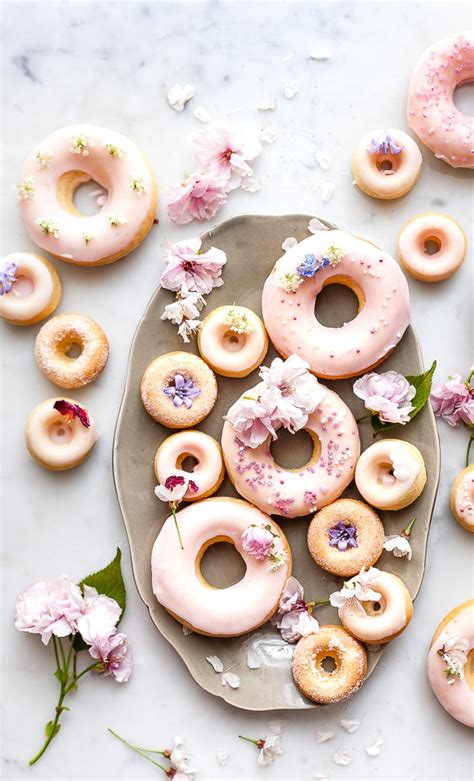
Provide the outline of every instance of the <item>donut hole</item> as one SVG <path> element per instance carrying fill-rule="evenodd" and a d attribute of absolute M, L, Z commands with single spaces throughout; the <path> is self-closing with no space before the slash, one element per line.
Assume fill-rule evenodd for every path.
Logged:
<path fill-rule="evenodd" d="M 288 430 L 282 428 L 278 430 L 278 439 L 270 443 L 270 452 L 276 464 L 285 469 L 293 471 L 300 470 L 312 464 L 316 463 L 319 459 L 321 448 L 319 439 L 314 432 L 309 432 L 303 429 L 292 435 Z"/>
<path fill-rule="evenodd" d="M 315 301 L 314 312 L 316 320 L 322 325 L 326 327 L 335 328 L 340 327 L 356 318 L 364 303 L 364 299 L 362 291 L 349 279 L 346 280 L 342 277 L 335 277 L 333 282 L 331 278 L 325 283 Z"/>
<path fill-rule="evenodd" d="M 201 550 L 198 556 L 196 565 L 199 576 L 212 588 L 225 589 L 237 583 L 243 579 L 246 571 L 246 566 L 244 560 L 236 549 L 231 538 L 220 537 L 206 543 Z"/>
<path fill-rule="evenodd" d="M 246 342 L 246 336 L 243 334 L 239 334 L 229 329 L 230 330 L 225 331 L 222 338 L 222 342 L 223 346 L 227 351 L 232 352 L 239 352 L 244 346 Z"/>
<path fill-rule="evenodd" d="M 92 178 L 88 173 L 77 170 L 65 172 L 59 179 L 57 186 L 57 200 L 64 210 L 78 217 L 88 217 L 93 216 L 98 213 L 108 200 L 108 188 L 102 183 Z"/>
<path fill-rule="evenodd" d="M 199 464 L 199 460 L 194 456 L 188 453 L 184 453 L 177 461 L 176 464 L 176 468 L 189 473 L 193 473 L 195 468 Z"/>
<path fill-rule="evenodd" d="M 81 344 L 73 341 L 65 347 L 64 351 L 64 355 L 70 359 L 75 360 L 81 356 L 83 349 Z"/>
<path fill-rule="evenodd" d="M 441 247 L 441 242 L 439 238 L 435 236 L 430 236 L 425 238 L 423 244 L 424 253 L 430 256 L 434 255 L 440 251 Z"/>
<path fill-rule="evenodd" d="M 385 609 L 386 604 L 384 599 L 382 596 L 379 601 L 365 601 L 361 602 L 362 605 L 366 614 L 371 617 L 376 617 L 382 615 Z"/>
<path fill-rule="evenodd" d="M 34 289 L 34 284 L 32 279 L 24 274 L 20 274 L 17 278 L 12 288 L 12 292 L 19 298 L 25 298 L 31 295 Z"/>
<path fill-rule="evenodd" d="M 453 96 L 454 103 L 457 109 L 465 115 L 474 116 L 474 81 L 467 81 L 462 83 L 456 87 Z"/>
<path fill-rule="evenodd" d="M 321 667 L 328 673 L 334 673 L 336 670 L 338 665 L 334 657 L 330 656 L 324 656 L 320 663 Z"/>
<path fill-rule="evenodd" d="M 57 420 L 52 423 L 48 430 L 49 439 L 56 445 L 65 445 L 71 442 L 73 434 L 72 427 L 64 420 Z"/>
<path fill-rule="evenodd" d="M 394 466 L 390 461 L 385 463 L 379 463 L 377 470 L 377 475 L 376 480 L 379 485 L 392 485 L 397 481 L 393 473 Z"/>

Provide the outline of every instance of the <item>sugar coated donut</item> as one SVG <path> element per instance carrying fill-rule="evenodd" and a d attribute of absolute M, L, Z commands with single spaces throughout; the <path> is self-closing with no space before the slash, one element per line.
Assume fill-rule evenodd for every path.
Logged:
<path fill-rule="evenodd" d="M 443 215 L 433 214 L 424 214 L 410 220 L 403 229 L 398 239 L 398 251 L 402 267 L 415 278 L 427 282 L 437 282 L 448 278 L 456 272 L 464 261 L 467 245 L 465 233 L 459 224 L 451 218 Z M 430 244 L 434 252 L 428 252 Z"/>
<path fill-rule="evenodd" d="M 169 475 L 178 474 L 183 474 L 189 477 L 190 473 L 183 469 L 183 463 L 187 457 L 192 457 L 196 461 L 191 476 L 197 487 L 197 491 L 188 491 L 184 497 L 184 501 L 194 501 L 205 498 L 216 492 L 223 480 L 225 473 L 222 454 L 220 446 L 212 437 L 203 432 L 195 430 L 185 430 L 167 437 L 158 448 L 154 461 L 154 469 L 158 482 L 164 484 Z"/>
<path fill-rule="evenodd" d="M 424 52 L 415 68 L 409 86 L 407 111 L 408 123 L 421 140 L 435 155 L 453 167 L 474 168 L 474 121 L 473 117 L 463 113 L 454 104 L 453 95 L 456 88 L 474 80 L 474 40 L 472 31 L 468 31 L 451 35 L 437 42 Z"/>
<path fill-rule="evenodd" d="M 415 141 L 406 133 L 397 129 L 376 129 L 365 134 L 362 138 L 354 151 L 352 165 L 353 175 L 356 183 L 361 190 L 370 196 L 381 199 L 392 199 L 401 197 L 411 190 L 416 182 L 421 172 L 422 158 L 421 153 Z"/>
<path fill-rule="evenodd" d="M 319 704 L 332 704 L 348 698 L 357 692 L 364 682 L 367 671 L 367 655 L 363 645 L 340 626 L 325 625 L 319 631 L 303 637 L 296 645 L 292 661 L 292 672 L 296 684 L 304 696 Z M 322 664 L 327 659 L 332 660 L 336 667 L 331 671 L 327 671 Z"/>
<path fill-rule="evenodd" d="M 366 501 L 378 509 L 389 510 L 396 510 L 406 507 L 417 499 L 426 484 L 426 471 L 423 457 L 418 449 L 413 445 L 405 441 L 394 439 L 385 439 L 371 445 L 361 455 L 356 466 L 355 479 L 358 490 Z"/>
<path fill-rule="evenodd" d="M 224 637 L 243 635 L 264 624 L 277 610 L 280 598 L 291 571 L 291 553 L 283 532 L 270 518 L 245 501 L 231 498 L 216 497 L 192 504 L 176 513 L 183 542 L 181 550 L 172 516 L 166 520 L 153 546 L 151 562 L 153 591 L 159 603 L 179 621 L 200 634 Z M 226 588 L 214 588 L 206 582 L 201 572 L 200 565 L 204 553 L 211 545 L 223 541 L 231 543 L 242 557 L 246 566 L 245 575 L 240 581 Z M 271 557 L 257 558 L 247 550 L 242 537 L 251 526 L 269 528 L 273 537 L 272 556 L 280 561 L 279 566 L 273 566 Z"/>
<path fill-rule="evenodd" d="M 35 460 L 44 467 L 54 471 L 66 470 L 77 466 L 87 458 L 99 436 L 95 422 L 89 412 L 82 407 L 74 400 L 57 397 L 45 401 L 37 405 L 30 414 L 25 427 L 25 437 L 27 448 Z"/>
<path fill-rule="evenodd" d="M 62 388 L 79 388 L 95 380 L 105 367 L 109 354 L 109 346 L 107 338 L 101 326 L 91 318 L 77 313 L 70 313 L 57 315 L 42 326 L 37 336 L 35 346 L 35 356 L 38 366 L 46 377 L 52 382 Z M 67 354 L 75 349 L 79 350 L 79 354 L 76 358 Z"/>
<path fill-rule="evenodd" d="M 32 253 L 14 252 L 0 260 L 0 316 L 12 324 L 25 326 L 33 324 L 49 316 L 58 306 L 61 296 L 61 284 L 60 279 L 53 265 L 46 259 Z"/>
<path fill-rule="evenodd" d="M 408 283 L 397 262 L 389 255 L 368 242 L 343 231 L 319 231 L 288 250 L 277 262 L 265 283 L 262 296 L 263 318 L 269 337 L 280 354 L 286 357 L 294 352 L 309 363 L 311 371 L 319 377 L 334 379 L 356 376 L 376 366 L 390 354 L 402 337 L 410 322 Z M 351 288 L 359 299 L 359 313 L 353 320 L 337 328 L 323 326 L 315 317 L 315 302 L 322 288 L 330 284 L 341 284 Z"/>
<path fill-rule="evenodd" d="M 251 310 L 245 307 L 232 305 L 219 307 L 205 317 L 198 332 L 198 347 L 202 357 L 212 368 L 218 374 L 231 377 L 245 377 L 260 365 L 268 350 L 268 338 L 263 324 L 259 317 Z"/>
<path fill-rule="evenodd" d="M 474 728 L 474 677 L 472 665 L 474 657 L 474 599 L 470 599 L 452 610 L 441 622 L 432 639 L 428 657 L 428 678 L 434 693 L 441 705 L 453 718 L 469 727 Z"/>
<path fill-rule="evenodd" d="M 457 477 L 452 486 L 450 494 L 450 502 L 451 510 L 455 518 L 467 531 L 474 532 L 474 463 L 464 469 Z"/>
<path fill-rule="evenodd" d="M 217 383 L 212 370 L 196 354 L 179 351 L 175 351 L 163 355 L 151 362 L 144 372 L 141 383 L 141 397 L 146 410 L 156 421 L 169 428 L 186 428 L 194 426 L 206 417 L 212 409 L 217 398 Z"/>
<path fill-rule="evenodd" d="M 339 616 L 343 625 L 349 633 L 366 644 L 379 644 L 388 642 L 398 636 L 405 630 L 413 615 L 413 606 L 410 594 L 402 580 L 394 574 L 372 568 L 372 572 L 376 572 L 376 578 L 371 588 L 381 596 L 376 600 L 367 600 L 363 601 L 353 600 L 345 603 L 339 610 Z"/>
<path fill-rule="evenodd" d="M 275 461 L 270 450 L 271 435 L 257 448 L 246 447 L 238 438 L 231 423 L 226 419 L 222 433 L 222 445 L 227 472 L 238 493 L 265 512 L 293 518 L 305 515 L 334 501 L 353 479 L 355 467 L 360 451 L 360 441 L 357 425 L 351 411 L 336 393 L 320 385 L 323 392 L 322 399 L 313 413 L 309 415 L 305 430 L 313 440 L 313 454 L 306 465 L 293 469 L 281 467 Z M 247 398 L 258 398 L 263 383 L 242 394 Z"/>
<path fill-rule="evenodd" d="M 308 547 L 315 562 L 323 569 L 333 574 L 346 577 L 356 575 L 363 566 L 369 567 L 379 559 L 383 552 L 384 538 L 384 528 L 378 516 L 372 508 L 358 500 L 344 498 L 336 501 L 320 510 L 311 521 L 308 531 Z"/>
<path fill-rule="evenodd" d="M 81 265 L 101 265 L 115 261 L 131 252 L 146 236 L 153 224 L 157 202 L 157 187 L 151 168 L 139 149 L 123 135 L 107 129 L 90 125 L 72 125 L 52 133 L 37 146 L 25 161 L 17 190 L 20 214 L 28 234 L 36 244 L 62 260 Z M 106 191 L 103 205 L 97 214 L 89 216 L 79 213 L 73 202 L 74 192 L 79 185 L 93 179 Z"/>

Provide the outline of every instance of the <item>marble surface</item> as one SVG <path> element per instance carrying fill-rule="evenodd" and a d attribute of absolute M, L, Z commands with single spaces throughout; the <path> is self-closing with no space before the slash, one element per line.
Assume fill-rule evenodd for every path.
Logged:
<path fill-rule="evenodd" d="M 109 726 L 143 744 L 168 746 L 175 734 L 184 734 L 201 779 L 273 779 L 299 781 L 320 774 L 340 779 L 469 779 L 473 769 L 469 730 L 451 720 L 434 699 L 425 676 L 426 651 L 431 635 L 443 615 L 472 594 L 472 538 L 453 521 L 448 506 L 449 485 L 463 464 L 467 433 L 441 424 L 442 474 L 430 540 L 425 578 L 410 629 L 388 649 L 375 673 L 352 702 L 315 711 L 283 714 L 285 754 L 264 771 L 257 769 L 254 749 L 238 740 L 237 735 L 263 736 L 269 716 L 241 712 L 201 691 L 152 625 L 134 587 L 124 529 L 115 496 L 111 471 L 111 452 L 114 424 L 123 388 L 129 345 L 136 325 L 160 275 L 162 240 L 193 236 L 199 226 L 177 228 L 168 222 L 164 208 L 167 187 L 194 166 L 189 135 L 201 127 L 191 110 L 203 105 L 217 121 L 258 128 L 268 121 L 278 129 L 278 141 L 264 149 L 255 170 L 263 185 L 259 194 L 233 193 L 218 219 L 240 213 L 314 212 L 395 252 L 398 230 L 411 215 L 432 209 L 453 215 L 468 229 L 473 205 L 471 173 L 449 168 L 424 150 L 424 172 L 415 189 L 398 203 L 379 203 L 361 194 L 352 184 L 350 157 L 354 143 L 369 127 L 404 125 L 407 80 L 418 56 L 432 41 L 468 26 L 471 7 L 466 3 L 162 3 L 40 2 L 3 4 L 3 100 L 2 253 L 33 248 L 20 223 L 12 190 L 23 158 L 34 143 L 59 126 L 79 121 L 105 125 L 130 135 L 147 152 L 162 187 L 159 224 L 135 254 L 109 268 L 86 270 L 56 263 L 65 287 L 60 311 L 82 311 L 97 319 L 109 334 L 112 358 L 98 382 L 75 394 L 99 419 L 102 436 L 93 456 L 80 468 L 64 474 L 49 473 L 34 463 L 26 451 L 21 432 L 26 416 L 37 402 L 57 392 L 35 366 L 32 348 L 37 328 L 2 327 L 2 494 L 3 778 L 86 779 L 153 778 L 158 771 L 114 741 L 105 730 Z M 14 596 L 32 581 L 64 572 L 78 578 L 111 559 L 118 544 L 124 552 L 124 571 L 128 588 L 128 610 L 122 626 L 134 643 L 135 671 L 130 682 L 122 687 L 108 680 L 85 680 L 71 702 L 55 745 L 33 770 L 26 763 L 41 741 L 43 725 L 51 716 L 56 694 L 50 649 L 43 648 L 38 638 L 17 633 L 12 627 Z M 452 280 L 429 286 L 410 280 L 413 320 L 423 347 L 425 365 L 438 358 L 440 377 L 472 364 L 472 258 Z M 195 84 L 197 94 L 183 114 L 174 113 L 165 100 L 168 87 L 177 82 Z M 329 62 L 313 62 L 307 55 L 318 44 L 328 43 L 333 53 Z M 314 161 L 315 146 L 327 150 L 334 159 L 327 173 Z M 361 719 L 360 729 L 350 736 L 337 725 L 341 717 Z M 342 768 L 331 761 L 339 746 L 350 752 L 353 764 Z M 370 759 L 363 748 L 378 735 L 384 742 L 380 756 Z M 293 100 L 283 98 L 283 82 L 297 79 L 301 89 Z M 336 737 L 321 746 L 315 742 L 315 729 L 332 728 Z M 259 115 L 255 107 L 269 98 L 279 99 L 277 111 Z M 321 185 L 334 182 L 334 194 L 327 204 L 321 200 Z M 232 753 L 225 768 L 216 764 L 216 750 Z"/>

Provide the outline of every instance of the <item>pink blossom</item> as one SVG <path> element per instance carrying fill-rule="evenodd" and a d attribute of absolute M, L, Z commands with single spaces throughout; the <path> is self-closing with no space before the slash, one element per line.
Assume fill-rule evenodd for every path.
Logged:
<path fill-rule="evenodd" d="M 225 188 L 227 192 L 237 188 L 241 185 L 243 178 L 252 174 L 252 169 L 246 161 L 254 159 L 262 151 L 257 139 L 236 131 L 231 131 L 221 127 L 217 127 L 204 130 L 196 134 L 193 139 L 196 146 L 196 158 L 201 171 L 212 176 L 225 181 Z"/>
<path fill-rule="evenodd" d="M 84 593 L 85 613 L 77 620 L 77 628 L 85 642 L 89 644 L 93 643 L 96 637 L 107 637 L 115 632 L 115 628 L 120 618 L 122 610 L 115 600 L 103 594 L 99 594 L 95 588 L 85 585 L 84 588 Z"/>
<path fill-rule="evenodd" d="M 260 446 L 271 435 L 273 439 L 276 439 L 276 432 L 268 409 L 258 400 L 250 398 L 241 397 L 232 405 L 227 414 L 226 418 L 233 428 L 238 439 L 245 445 L 252 448 Z"/>
<path fill-rule="evenodd" d="M 287 582 L 284 590 L 280 599 L 278 611 L 272 620 L 272 624 L 276 626 L 280 630 L 282 638 L 289 643 L 295 643 L 302 637 L 319 631 L 319 624 L 317 620 L 312 617 L 304 600 L 304 591 L 302 586 L 296 578 L 290 577 Z"/>
<path fill-rule="evenodd" d="M 373 372 L 366 374 L 354 383 L 353 389 L 355 394 L 364 401 L 365 407 L 372 412 L 377 414 L 382 423 L 396 423 L 405 424 L 409 422 L 411 413 L 414 409 L 411 401 L 416 393 L 415 387 L 409 383 L 404 376 L 394 371 L 389 371 L 380 374 Z"/>
<path fill-rule="evenodd" d="M 201 221 L 208 220 L 215 216 L 218 211 L 227 199 L 226 183 L 208 174 L 194 173 L 181 184 L 174 185 L 170 190 L 171 198 L 167 206 L 167 213 L 171 221 L 180 225 L 187 224 L 194 219 Z"/>
<path fill-rule="evenodd" d="M 240 538 L 242 542 L 242 547 L 244 551 L 252 555 L 255 559 L 260 560 L 266 559 L 273 544 L 273 534 L 266 528 L 262 526 L 250 525 L 242 534 Z"/>
<path fill-rule="evenodd" d="M 77 622 L 85 610 L 85 605 L 80 588 L 66 576 L 62 576 L 56 580 L 49 580 L 41 581 L 31 586 L 22 594 L 18 596 L 16 603 L 15 629 L 41 635 L 42 642 L 47 645 L 52 635 L 59 637 L 66 637 L 75 632 L 77 627 Z"/>
<path fill-rule="evenodd" d="M 431 402 L 435 415 L 444 419 L 450 426 L 454 427 L 458 425 L 463 419 L 460 413 L 460 407 L 469 399 L 469 391 L 460 374 L 455 374 L 446 381 L 436 384 L 432 389 L 430 397 Z"/>
<path fill-rule="evenodd" d="M 221 277 L 222 269 L 228 259 L 225 252 L 215 247 L 211 247 L 207 252 L 200 252 L 202 242 L 200 237 L 181 241 L 173 244 L 169 243 L 166 248 L 165 267 L 160 279 L 160 283 L 163 288 L 173 291 L 179 291 L 184 297 L 190 293 L 209 294 L 214 287 L 220 287 L 223 283 Z"/>
<path fill-rule="evenodd" d="M 91 657 L 100 661 L 104 665 L 103 674 L 107 676 L 112 674 L 118 682 L 126 682 L 129 678 L 131 674 L 133 665 L 131 650 L 130 651 L 127 634 L 122 633 L 114 633 L 108 636 L 106 635 L 96 637 L 93 641 L 89 649 Z"/>
<path fill-rule="evenodd" d="M 471 389 L 469 399 L 459 406 L 457 411 L 459 416 L 466 426 L 470 427 L 474 427 L 474 391 Z"/>
<path fill-rule="evenodd" d="M 284 361 L 280 358 L 275 358 L 269 367 L 261 367 L 260 375 L 266 386 L 260 397 L 261 403 L 271 410 L 271 416 L 275 428 L 283 426 L 293 433 L 305 427 L 309 415 L 321 402 L 325 392 L 316 379 L 308 370 L 310 366 L 296 354 L 292 354 Z"/>

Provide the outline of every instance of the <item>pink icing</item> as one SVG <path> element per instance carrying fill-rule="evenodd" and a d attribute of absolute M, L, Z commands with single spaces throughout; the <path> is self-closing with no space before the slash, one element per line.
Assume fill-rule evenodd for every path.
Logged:
<path fill-rule="evenodd" d="M 160 483 L 164 484 L 167 478 L 173 474 L 183 474 L 192 479 L 198 487 L 198 491 L 193 493 L 188 492 L 185 497 L 186 501 L 190 499 L 196 500 L 214 490 L 219 482 L 223 468 L 223 462 L 221 450 L 218 443 L 210 436 L 197 430 L 186 430 L 172 435 L 165 440 L 157 451 L 154 464 L 156 475 Z M 192 473 L 176 468 L 177 463 L 184 454 L 192 456 L 197 460 Z"/>
<path fill-rule="evenodd" d="M 50 399 L 36 405 L 27 422 L 25 432 L 31 449 L 37 459 L 54 469 L 66 469 L 73 466 L 84 458 L 94 445 L 99 436 L 94 419 L 88 412 L 91 427 L 85 428 L 78 418 L 69 421 L 57 410 L 53 406 L 56 399 Z M 73 404 L 78 403 L 70 399 L 65 399 Z"/>
<path fill-rule="evenodd" d="M 466 471 L 455 493 L 455 510 L 459 517 L 462 518 L 463 522 L 474 529 L 474 465 L 472 468 Z"/>
<path fill-rule="evenodd" d="M 422 141 L 434 154 L 454 167 L 474 168 L 474 118 L 458 110 L 453 101 L 453 95 L 455 88 L 474 79 L 474 38 L 470 30 L 443 38 L 424 52 L 413 73 L 409 87 L 407 113 L 409 125 L 417 134 Z"/>
<path fill-rule="evenodd" d="M 364 135 L 356 148 L 354 156 L 354 171 L 356 178 L 361 180 L 372 196 L 384 199 L 394 198 L 403 195 L 411 189 L 417 180 L 422 163 L 422 155 L 415 141 L 406 133 L 400 130 L 391 128 L 372 130 Z M 369 151 L 372 139 L 382 138 L 388 133 L 402 150 L 397 154 L 372 153 Z M 391 168 L 386 169 L 382 166 L 382 162 L 390 162 Z"/>
<path fill-rule="evenodd" d="M 395 259 L 368 242 L 342 231 L 321 231 L 299 243 L 278 260 L 263 289 L 262 304 L 265 326 L 276 349 L 285 356 L 295 353 L 308 362 L 312 372 L 321 377 L 338 378 L 360 374 L 381 361 L 393 350 L 402 337 L 409 323 L 409 295 L 407 281 Z M 336 328 L 325 327 L 316 320 L 314 306 L 316 297 L 332 277 L 342 277 L 350 279 L 358 285 L 365 299 L 365 304 L 354 320 Z M 324 255 L 333 244 L 344 254 L 337 266 L 321 269 L 311 278 L 306 278 L 295 293 L 288 293 L 280 287 L 283 274 L 297 274 L 296 270 L 306 254 Z"/>
<path fill-rule="evenodd" d="M 17 321 L 28 321 L 36 317 L 49 306 L 54 289 L 54 282 L 50 269 L 36 254 L 16 252 L 10 254 L 2 259 L 2 263 L 12 262 L 17 264 L 17 281 L 13 285 L 11 292 L 0 297 L 0 317 Z M 19 287 L 23 279 L 29 281 L 31 288 L 29 292 L 25 285 L 23 292 Z"/>
<path fill-rule="evenodd" d="M 432 278 L 436 280 L 442 277 L 450 276 L 463 262 L 466 250 L 466 238 L 462 229 L 454 220 L 443 215 L 433 214 L 424 214 L 410 221 L 401 232 L 398 243 L 399 253 L 407 270 L 413 273 L 418 277 L 422 277 L 428 281 Z M 426 251 L 425 243 L 428 239 L 439 242 L 439 250 L 430 256 Z"/>
<path fill-rule="evenodd" d="M 365 450 L 360 457 L 356 466 L 355 477 L 357 487 L 364 499 L 375 507 L 382 509 L 389 509 L 401 502 L 410 491 L 420 471 L 420 465 L 413 457 L 405 443 L 401 440 L 387 439 L 374 443 Z"/>
<path fill-rule="evenodd" d="M 393 574 L 383 571 L 378 571 L 377 580 L 370 587 L 375 591 L 381 594 L 380 604 L 382 609 L 374 615 L 368 615 L 358 607 L 350 603 L 339 609 L 339 615 L 344 627 L 358 638 L 368 643 L 379 643 L 403 630 L 408 622 L 406 602 L 406 589 L 401 580 Z"/>
<path fill-rule="evenodd" d="M 226 307 L 218 308 L 205 318 L 199 332 L 199 349 L 202 356 L 212 367 L 217 372 L 242 375 L 248 374 L 260 361 L 268 343 L 262 321 L 254 312 L 244 307 Z M 226 316 L 231 309 L 240 314 L 246 313 L 251 331 L 245 334 L 233 333 L 225 323 Z M 230 332 L 232 339 L 228 338 Z"/>

